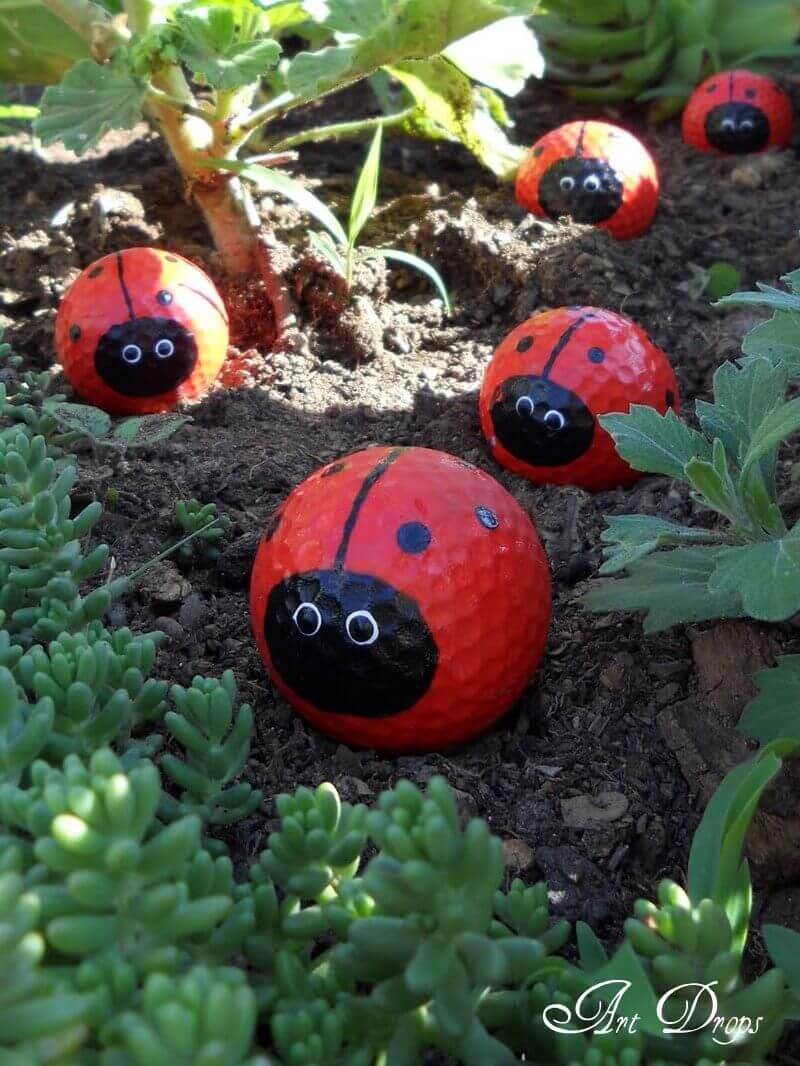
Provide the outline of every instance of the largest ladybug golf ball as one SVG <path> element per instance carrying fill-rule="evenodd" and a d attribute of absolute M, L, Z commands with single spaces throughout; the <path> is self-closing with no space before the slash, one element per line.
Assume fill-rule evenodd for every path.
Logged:
<path fill-rule="evenodd" d="M 228 347 L 228 317 L 218 291 L 205 273 L 181 256 L 141 246 L 110 254 L 90 265 L 73 283 L 60 305 L 56 322 L 56 348 L 68 381 L 83 398 L 110 412 L 144 414 L 170 410 L 180 401 L 194 399 L 203 394 L 221 369 Z"/>
<path fill-rule="evenodd" d="M 516 198 L 521 205 L 539 217 L 556 219 L 570 215 L 575 222 L 599 226 L 621 241 L 637 237 L 649 229 L 657 208 L 659 186 L 655 162 L 640 141 L 626 130 L 609 123 L 594 121 L 575 121 L 557 128 L 537 141 L 519 168 L 516 181 Z"/>
<path fill-rule="evenodd" d="M 314 726 L 350 745 L 389 751 L 435 750 L 467 740 L 504 714 L 525 690 L 542 655 L 550 620 L 551 588 L 548 563 L 533 524 L 521 507 L 492 477 L 451 456 L 424 448 L 378 448 L 361 451 L 321 469 L 294 490 L 270 522 L 258 551 L 251 581 L 251 620 L 257 644 L 276 687 Z"/>
<path fill-rule="evenodd" d="M 676 378 L 667 358 L 641 328 L 621 314 L 586 306 L 552 310 L 536 315 L 512 331 L 498 347 L 486 371 L 480 393 L 481 426 L 496 460 L 503 466 L 538 483 L 574 484 L 594 491 L 630 484 L 641 476 L 620 457 L 610 436 L 598 422 L 599 415 L 628 411 L 631 404 L 649 405 L 661 413 L 679 406 Z"/>

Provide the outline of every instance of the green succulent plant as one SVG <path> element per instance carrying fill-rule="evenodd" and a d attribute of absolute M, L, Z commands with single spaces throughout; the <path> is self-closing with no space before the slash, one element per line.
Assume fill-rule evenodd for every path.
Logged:
<path fill-rule="evenodd" d="M 642 100 L 654 101 L 649 112 L 653 119 L 664 118 L 680 109 L 697 84 L 717 71 L 798 54 L 796 43 L 800 30 L 800 2 L 796 0 L 549 0 L 532 20 L 545 55 L 547 76 L 563 85 L 575 100 L 602 103 Z"/>

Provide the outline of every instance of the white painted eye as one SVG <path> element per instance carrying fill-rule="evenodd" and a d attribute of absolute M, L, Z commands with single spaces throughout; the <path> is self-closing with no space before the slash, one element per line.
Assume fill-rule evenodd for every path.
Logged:
<path fill-rule="evenodd" d="M 565 192 L 571 192 L 575 186 L 575 179 L 570 176 L 563 176 L 559 182 L 560 188 Z"/>
<path fill-rule="evenodd" d="M 174 345 L 172 341 L 166 338 L 162 338 L 157 341 L 154 347 L 155 354 L 160 358 L 164 359 L 170 357 L 174 352 Z"/>
<path fill-rule="evenodd" d="M 754 126 L 753 120 L 746 118 L 741 121 L 740 126 L 740 130 L 747 131 L 751 131 Z"/>
<path fill-rule="evenodd" d="M 127 344 L 122 348 L 121 355 L 122 359 L 130 365 L 134 365 L 140 362 L 142 355 L 142 350 L 137 344 Z"/>
<path fill-rule="evenodd" d="M 721 129 L 727 132 L 731 132 L 735 130 L 736 126 L 734 120 L 731 118 L 724 118 L 721 123 Z"/>
<path fill-rule="evenodd" d="M 322 617 L 318 608 L 315 604 L 308 602 L 303 602 L 296 609 L 292 617 L 292 620 L 299 631 L 303 636 L 312 637 L 318 633 L 322 624 Z"/>
<path fill-rule="evenodd" d="M 583 187 L 586 191 L 595 192 L 599 190 L 601 186 L 600 179 L 595 174 L 590 174 L 583 180 Z"/>
<path fill-rule="evenodd" d="M 563 414 L 559 411 L 552 409 L 547 411 L 544 417 L 544 423 L 550 430 L 560 430 L 565 426 L 566 420 Z"/>
<path fill-rule="evenodd" d="M 528 396 L 522 396 L 517 399 L 515 407 L 517 414 L 523 417 L 528 417 L 532 415 L 534 408 L 533 400 Z"/>
<path fill-rule="evenodd" d="M 367 646 L 373 644 L 379 637 L 379 628 L 374 616 L 367 610 L 358 610 L 348 615 L 345 622 L 345 629 L 351 641 L 360 646 Z"/>

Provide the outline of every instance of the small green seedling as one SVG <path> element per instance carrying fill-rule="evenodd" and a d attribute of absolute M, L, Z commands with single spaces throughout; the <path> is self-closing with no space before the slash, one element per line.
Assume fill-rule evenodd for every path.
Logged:
<path fill-rule="evenodd" d="M 705 268 L 690 264 L 691 276 L 686 285 L 686 290 L 691 299 L 698 300 L 705 297 L 713 301 L 717 301 L 734 293 L 741 283 L 741 274 L 732 264 L 722 261 L 718 261 Z"/>
<path fill-rule="evenodd" d="M 216 503 L 201 504 L 196 498 L 187 500 L 177 500 L 175 508 L 175 523 L 179 530 L 188 535 L 194 535 L 192 540 L 185 542 L 178 555 L 188 561 L 196 557 L 208 562 L 214 562 L 219 556 L 219 543 L 227 534 L 232 524 L 228 514 L 218 514 Z"/>
<path fill-rule="evenodd" d="M 360 235 L 373 213 L 377 200 L 381 162 L 382 128 L 380 125 L 375 132 L 362 169 L 357 180 L 351 203 L 348 227 L 346 232 L 335 218 L 335 225 L 328 224 L 325 232 L 309 232 L 309 240 L 312 247 L 345 281 L 348 290 L 352 287 L 354 268 L 357 263 L 377 259 L 397 262 L 420 272 L 435 286 L 442 300 L 447 314 L 451 313 L 451 304 L 445 283 L 433 266 L 415 255 L 400 250 L 357 246 Z"/>

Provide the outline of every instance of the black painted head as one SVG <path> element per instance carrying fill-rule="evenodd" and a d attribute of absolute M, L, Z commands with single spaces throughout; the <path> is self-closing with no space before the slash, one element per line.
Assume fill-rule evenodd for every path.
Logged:
<path fill-rule="evenodd" d="M 738 102 L 726 102 L 710 110 L 705 119 L 705 132 L 709 142 L 720 151 L 731 154 L 746 154 L 760 150 L 767 144 L 770 134 L 770 125 L 766 114 L 759 108 L 750 104 Z"/>
<path fill-rule="evenodd" d="M 100 378 L 115 391 L 131 397 L 151 397 L 175 389 L 191 375 L 197 362 L 197 347 L 194 335 L 174 319 L 138 317 L 113 326 L 100 338 L 95 353 L 95 368 Z"/>
<path fill-rule="evenodd" d="M 621 206 L 623 197 L 623 186 L 615 172 L 605 160 L 596 158 L 585 158 L 576 156 L 559 160 L 546 170 L 540 181 L 538 195 L 542 209 L 553 219 L 569 214 L 577 223 L 595 224 L 611 218 Z"/>
<path fill-rule="evenodd" d="M 532 465 L 550 467 L 565 465 L 577 459 L 591 447 L 595 430 L 595 421 L 592 413 L 576 394 L 545 377 L 520 375 L 506 379 L 496 392 L 491 409 L 491 416 L 495 434 L 505 449 L 517 458 Z"/>
<path fill-rule="evenodd" d="M 274 667 L 288 686 L 300 697 L 323 711 L 372 718 L 389 717 L 411 708 L 426 693 L 437 670 L 438 647 L 416 603 L 384 581 L 372 576 L 336 568 L 311 571 L 291 576 L 273 588 L 269 596 L 264 622 L 264 632 Z"/>

